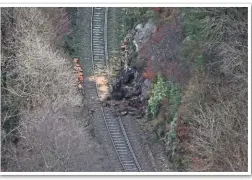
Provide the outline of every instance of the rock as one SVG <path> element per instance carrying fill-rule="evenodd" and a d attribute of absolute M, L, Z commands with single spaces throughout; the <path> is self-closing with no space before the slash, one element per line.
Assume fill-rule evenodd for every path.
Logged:
<path fill-rule="evenodd" d="M 126 40 L 128 40 L 132 38 L 132 34 L 130 33 L 128 33 L 125 37 Z"/>
<path fill-rule="evenodd" d="M 135 68 L 129 68 L 131 67 L 124 69 L 120 72 L 116 78 L 115 86 L 116 88 L 120 88 L 122 84 L 127 85 L 125 84 L 130 84 L 134 79 L 136 71 Z"/>
<path fill-rule="evenodd" d="M 130 112 L 134 111 L 137 111 L 139 109 L 132 107 L 128 107 L 128 111 L 132 111 Z"/>
<path fill-rule="evenodd" d="M 88 112 L 91 117 L 95 111 L 96 110 L 90 109 L 89 108 Z"/>
<path fill-rule="evenodd" d="M 108 95 L 105 100 L 107 101 L 111 100 L 111 96 L 109 95 Z"/>
<path fill-rule="evenodd" d="M 112 97 L 114 100 L 118 100 L 118 101 L 123 99 L 125 96 L 124 91 L 123 93 L 121 89 L 120 91 L 118 91 L 112 92 Z"/>
<path fill-rule="evenodd" d="M 145 63 L 146 62 L 142 59 L 141 59 L 140 55 L 136 55 L 132 57 L 131 64 L 132 67 L 136 67 L 136 69 L 142 69 L 144 67 Z"/>
<path fill-rule="evenodd" d="M 119 104 L 119 102 L 112 100 L 109 102 L 111 106 L 118 106 Z"/>
<path fill-rule="evenodd" d="M 135 116 L 137 119 L 141 119 L 143 116 L 141 113 L 140 114 Z"/>
<path fill-rule="evenodd" d="M 143 28 L 143 24 L 138 24 L 137 26 L 136 24 L 135 30 L 138 32 L 142 30 Z"/>
<path fill-rule="evenodd" d="M 143 112 L 142 108 L 139 108 L 136 113 L 136 116 L 134 116 L 138 119 L 142 118 L 144 115 L 144 110 Z"/>
<path fill-rule="evenodd" d="M 136 30 L 135 29 L 131 29 L 130 33 L 133 37 L 136 33 Z"/>
<path fill-rule="evenodd" d="M 135 40 L 137 45 L 139 48 L 140 51 L 142 47 L 144 43 L 145 43 L 151 38 L 152 32 L 154 32 L 156 28 L 156 27 L 152 20 L 149 20 L 144 26 L 144 28 L 142 24 L 137 25 L 135 28 L 137 31 L 137 32 L 134 37 L 134 41 Z"/>
<path fill-rule="evenodd" d="M 122 111 L 119 113 L 123 116 L 127 115 L 129 113 L 126 111 Z"/>
<path fill-rule="evenodd" d="M 133 107 L 134 108 L 139 108 L 141 105 L 141 101 L 139 97 L 134 97 L 130 99 L 129 102 L 129 106 Z"/>
<path fill-rule="evenodd" d="M 103 102 L 102 105 L 104 107 L 110 107 L 110 104 L 107 102 Z"/>
<path fill-rule="evenodd" d="M 152 83 L 151 80 L 147 79 L 145 81 L 144 79 L 143 85 L 149 88 L 152 87 Z"/>
<path fill-rule="evenodd" d="M 158 139 L 158 135 L 154 132 L 153 132 L 149 134 L 148 133 L 147 140 L 152 143 L 153 143 L 157 142 L 159 138 Z"/>
<path fill-rule="evenodd" d="M 116 100 L 122 100 L 128 94 L 130 97 L 129 93 L 132 93 L 126 88 L 122 86 L 129 84 L 130 84 L 134 81 L 136 72 L 136 69 L 132 68 L 128 67 L 130 68 L 125 69 L 124 68 L 116 78 L 116 80 L 113 84 L 112 89 L 112 98 Z"/>
<path fill-rule="evenodd" d="M 139 119 L 143 117 L 144 113 L 142 112 L 143 111 L 136 108 L 128 107 L 128 114 L 134 116 L 135 116 L 135 118 Z"/>
<path fill-rule="evenodd" d="M 154 31 L 156 28 L 156 27 L 152 20 L 149 20 L 145 25 L 143 30 L 144 30 L 146 34 L 151 34 L 153 30 Z"/>
<path fill-rule="evenodd" d="M 132 86 L 134 87 L 129 86 L 125 86 L 124 91 L 125 89 L 125 98 L 128 99 L 132 98 L 133 96 L 137 96 L 141 94 L 141 89 L 136 85 Z"/>
<path fill-rule="evenodd" d="M 129 114 L 133 116 L 137 114 L 138 109 L 136 108 L 134 108 L 129 106 L 128 109 L 128 114 Z"/>
<path fill-rule="evenodd" d="M 144 80 L 143 84 L 142 82 L 141 91 L 142 91 L 141 96 L 143 100 L 148 99 L 152 88 L 152 84 L 151 80 L 147 79 L 145 80 Z"/>
<path fill-rule="evenodd" d="M 135 111 L 129 111 L 128 114 L 134 116 L 132 115 L 136 115 Z"/>
<path fill-rule="evenodd" d="M 132 68 L 126 68 L 128 69 L 124 70 L 122 76 L 123 76 L 122 81 L 123 84 L 130 84 L 134 79 L 136 70 Z"/>
<path fill-rule="evenodd" d="M 135 52 L 138 52 L 139 50 L 139 49 L 138 45 L 135 40 L 133 40 L 133 43 L 135 47 Z"/>

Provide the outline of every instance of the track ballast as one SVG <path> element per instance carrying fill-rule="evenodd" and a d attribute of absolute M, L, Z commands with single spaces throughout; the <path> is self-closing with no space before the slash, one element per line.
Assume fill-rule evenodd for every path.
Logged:
<path fill-rule="evenodd" d="M 122 166 L 125 171 L 135 172 L 142 171 L 135 154 L 132 148 L 126 132 L 124 128 L 120 117 L 115 115 L 114 110 L 110 107 L 101 107 L 102 115 L 108 131 L 115 150 L 117 154 Z M 107 14 L 108 8 L 100 7 L 92 7 L 91 31 L 91 47 L 92 53 L 93 75 L 108 75 L 108 70 L 107 35 Z M 96 85 L 96 95 L 99 96 L 99 90 Z"/>

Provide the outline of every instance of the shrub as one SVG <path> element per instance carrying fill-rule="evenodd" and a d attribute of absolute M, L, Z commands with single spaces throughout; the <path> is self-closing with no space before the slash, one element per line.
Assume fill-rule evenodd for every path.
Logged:
<path fill-rule="evenodd" d="M 176 113 L 181 102 L 181 89 L 180 85 L 171 81 L 168 81 L 166 84 L 168 90 L 167 92 L 167 96 L 169 100 L 169 114 L 173 117 L 174 117 Z"/>
<path fill-rule="evenodd" d="M 148 106 L 149 114 L 151 114 L 152 118 L 155 118 L 158 112 L 159 107 L 160 103 L 163 99 L 167 98 L 169 102 L 169 106 L 167 109 L 169 110 L 169 114 L 173 117 L 177 110 L 180 104 L 181 97 L 180 96 L 180 88 L 179 84 L 169 81 L 165 82 L 165 81 L 161 75 L 159 75 L 158 74 L 156 83 L 153 88 L 150 99 L 148 101 Z"/>
<path fill-rule="evenodd" d="M 153 90 L 152 90 L 150 99 L 148 101 L 148 111 L 152 118 L 155 118 L 158 112 L 158 110 L 161 100 L 162 100 L 166 97 L 167 97 L 168 90 L 166 86 L 165 82 L 161 75 L 158 75 L 157 77 L 157 81 L 155 85 L 154 86 Z"/>
<path fill-rule="evenodd" d="M 177 124 L 177 113 L 175 113 L 175 114 L 172 121 L 171 120 L 169 131 L 170 132 L 166 133 L 164 140 L 166 144 L 166 152 L 170 158 L 172 157 L 176 148 L 176 141 L 177 139 L 176 134 L 176 130 L 175 128 Z"/>

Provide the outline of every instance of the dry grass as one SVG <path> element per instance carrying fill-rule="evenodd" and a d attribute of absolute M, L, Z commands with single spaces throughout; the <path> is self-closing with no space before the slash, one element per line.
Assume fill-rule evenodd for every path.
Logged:
<path fill-rule="evenodd" d="M 78 158 L 77 152 L 81 153 L 84 145 L 80 143 L 81 139 L 85 139 L 82 132 L 77 126 L 72 114 L 69 110 L 81 105 L 82 101 L 82 97 L 77 91 L 75 83 L 75 78 L 70 61 L 66 59 L 67 56 L 57 46 L 64 35 L 69 32 L 69 23 L 64 8 L 2 8 L 1 17 L 2 15 L 2 49 L 1 53 L 2 57 L 2 77 L 4 74 L 6 84 L 2 86 L 2 97 L 4 101 L 2 105 L 2 133 L 5 124 L 9 123 L 11 115 L 19 117 L 12 133 L 7 131 L 2 138 L 2 167 L 7 171 L 69 171 L 74 158 Z M 17 136 L 19 141 L 14 144 L 8 141 L 8 136 Z M 18 112 L 18 116 L 12 112 Z"/>

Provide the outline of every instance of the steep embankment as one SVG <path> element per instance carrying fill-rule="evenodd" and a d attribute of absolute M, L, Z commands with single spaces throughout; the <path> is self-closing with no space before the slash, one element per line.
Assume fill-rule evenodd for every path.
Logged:
<path fill-rule="evenodd" d="M 135 8 L 130 9 L 125 8 L 122 12 L 129 12 L 124 14 L 124 26 L 127 30 L 129 41 L 125 39 L 124 45 L 127 45 L 127 53 L 124 46 L 121 54 L 130 54 L 131 64 L 136 66 L 146 84 L 151 84 L 152 88 L 148 102 L 147 114 L 145 118 L 151 122 L 142 122 L 142 126 L 150 136 L 149 140 L 153 143 L 153 151 L 157 146 L 163 147 L 163 153 L 167 155 L 169 162 L 165 159 L 161 164 L 170 164 L 175 171 L 246 171 L 247 167 L 247 59 L 247 8 L 153 8 L 156 17 L 150 16 L 149 8 Z M 133 37 L 136 42 L 139 50 L 138 54 L 130 53 L 133 42 Z M 148 27 L 154 26 L 146 21 L 151 17 L 155 20 L 155 27 L 147 31 Z M 116 91 L 128 92 L 126 85 Z M 144 110 L 144 104 L 140 97 L 139 103 Z M 124 106 L 123 114 L 127 113 Z M 123 104 L 128 104 L 126 100 Z M 123 59 L 121 56 L 118 60 Z"/>
<path fill-rule="evenodd" d="M 87 131 L 83 128 L 82 124 L 85 124 L 87 116 L 82 104 L 82 95 L 77 91 L 76 82 L 76 78 L 72 70 L 71 58 L 64 53 L 62 37 L 68 34 L 70 30 L 70 22 L 67 14 L 64 8 L 3 8 L 1 12 L 2 46 L 1 62 L 2 73 L 5 77 L 5 85 L 2 84 L 1 130 L 2 136 L 1 143 L 1 167 L 3 171 L 29 171 L 33 172 L 40 171 L 90 171 L 90 154 L 96 146 L 90 138 Z"/>

